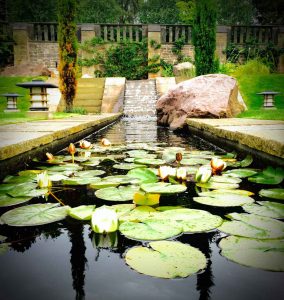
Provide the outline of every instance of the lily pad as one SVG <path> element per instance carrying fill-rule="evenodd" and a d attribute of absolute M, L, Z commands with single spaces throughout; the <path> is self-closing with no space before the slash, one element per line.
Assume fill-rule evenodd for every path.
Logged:
<path fill-rule="evenodd" d="M 191 166 L 196 165 L 205 165 L 210 163 L 210 160 L 205 159 L 201 158 L 188 158 L 190 159 L 183 158 L 180 163 L 182 164 L 180 165 L 187 165 Z"/>
<path fill-rule="evenodd" d="M 251 239 L 233 236 L 228 237 L 224 238 L 220 241 L 219 246 L 222 249 L 221 254 L 230 260 L 239 264 L 251 267 L 258 268 L 271 271 L 284 271 L 284 240 L 270 240 L 268 241 L 255 239 Z"/>
<path fill-rule="evenodd" d="M 138 222 L 143 221 L 146 219 L 148 219 L 154 216 L 158 213 L 155 209 L 149 206 L 139 206 L 135 208 L 122 215 L 120 215 L 119 220 L 121 223 L 124 222 L 128 221 L 131 222 Z"/>
<path fill-rule="evenodd" d="M 205 205 L 220 207 L 230 207 L 241 206 L 245 204 L 250 204 L 254 202 L 254 201 L 255 200 L 250 197 L 242 195 L 240 195 L 232 193 L 220 193 L 204 192 L 199 194 L 200 197 L 193 197 L 193 200 L 198 203 Z"/>
<path fill-rule="evenodd" d="M 178 235 L 182 232 L 182 227 L 175 223 L 168 220 L 159 220 L 154 219 L 150 220 L 146 220 L 139 222 L 131 222 L 127 221 L 122 223 L 119 227 L 120 232 L 128 238 L 138 240 L 142 240 L 146 241 L 153 240 L 162 240 L 166 239 L 171 238 Z"/>
<path fill-rule="evenodd" d="M 200 182 L 196 183 L 196 186 L 203 188 L 210 189 L 227 189 L 225 190 L 237 189 L 239 186 L 239 184 L 234 183 L 230 183 L 214 182 L 208 181 L 210 182 L 202 183 Z"/>
<path fill-rule="evenodd" d="M 111 201 L 126 201 L 133 200 L 134 195 L 139 189 L 138 187 L 134 186 L 119 186 L 118 188 L 112 187 L 100 189 L 95 192 L 96 197 L 104 200 Z"/>
<path fill-rule="evenodd" d="M 234 170 L 229 170 L 223 173 L 231 177 L 235 177 L 244 178 L 252 176 L 258 173 L 256 170 L 250 169 L 232 169 Z"/>
<path fill-rule="evenodd" d="M 247 204 L 243 206 L 243 208 L 246 212 L 262 216 L 279 219 L 283 219 L 284 217 L 284 204 L 273 202 L 266 201 L 262 201 L 260 202 L 256 202 L 259 204 Z"/>
<path fill-rule="evenodd" d="M 189 233 L 206 232 L 214 229 L 221 225 L 223 221 L 221 217 L 212 214 L 206 211 L 202 210 L 182 208 L 183 209 L 177 209 L 167 210 L 157 215 L 154 215 L 154 218 L 157 219 L 169 220 L 178 224 L 183 228 L 183 233 Z"/>
<path fill-rule="evenodd" d="M 94 205 L 80 205 L 82 206 L 75 207 L 70 209 L 68 214 L 73 218 L 80 220 L 91 220 L 92 216 L 92 214 L 94 211 L 96 206 Z"/>
<path fill-rule="evenodd" d="M 8 225 L 13 226 L 34 226 L 52 223 L 63 219 L 67 216 L 69 208 L 71 207 L 67 206 L 59 207 L 59 204 L 48 203 L 44 204 L 38 204 L 28 205 L 16 208 L 9 211 L 5 213 L 1 216 L 1 221 Z"/>
<path fill-rule="evenodd" d="M 48 189 L 41 189 L 37 188 L 37 184 L 31 183 L 27 183 L 23 186 L 20 187 L 22 188 L 15 188 L 15 189 L 8 192 L 9 195 L 13 197 L 39 197 L 44 195 L 48 193 Z"/>
<path fill-rule="evenodd" d="M 105 171 L 101 170 L 85 170 L 87 171 L 82 171 L 76 172 L 75 176 L 77 177 L 90 178 L 91 178 L 105 174 Z"/>
<path fill-rule="evenodd" d="M 270 218 L 260 216 L 253 214 L 244 214 L 233 213 L 228 215 L 229 218 L 234 219 L 231 221 L 224 221 L 222 225 L 217 229 L 228 234 L 245 237 L 260 239 L 269 239 L 284 238 L 284 224 L 280 221 Z"/>
<path fill-rule="evenodd" d="M 259 191 L 259 195 L 263 197 L 265 197 L 280 200 L 284 200 L 284 189 L 278 188 L 274 189 L 262 189 Z"/>
<path fill-rule="evenodd" d="M 111 209 L 114 209 L 117 214 L 118 218 L 119 218 L 124 215 L 128 214 L 130 212 L 135 209 L 136 205 L 134 204 L 118 204 L 110 206 Z"/>
<path fill-rule="evenodd" d="M 252 177 L 249 177 L 248 180 L 252 182 L 263 184 L 279 184 L 283 181 L 284 177 L 284 169 L 280 168 L 281 167 L 275 168 L 271 167 L 267 167 L 266 169 Z"/>
<path fill-rule="evenodd" d="M 158 179 L 157 177 L 151 170 L 143 168 L 138 168 L 131 170 L 127 173 L 128 178 L 129 177 L 136 178 L 140 180 L 141 183 L 154 183 L 158 181 Z"/>
<path fill-rule="evenodd" d="M 224 193 L 235 194 L 247 196 L 251 196 L 255 194 L 254 193 L 246 190 L 236 189 L 231 190 L 225 189 L 218 189 L 210 191 L 210 193 Z M 203 194 L 201 195 L 200 193 L 198 194 L 202 196 L 203 196 Z"/>
<path fill-rule="evenodd" d="M 89 185 L 90 188 L 98 190 L 98 189 L 102 189 L 111 187 L 115 187 L 119 186 L 119 183 L 109 181 L 105 181 L 103 180 L 98 182 L 92 183 Z"/>
<path fill-rule="evenodd" d="M 9 250 L 10 243 L 1 243 L 0 246 L 0 255 L 4 254 L 5 253 Z"/>
<path fill-rule="evenodd" d="M 138 205 L 149 206 L 153 206 L 159 204 L 160 194 L 153 194 L 145 193 L 141 191 L 139 191 L 134 194 L 134 198 L 133 201 Z"/>
<path fill-rule="evenodd" d="M 133 161 L 138 164 L 151 165 L 162 165 L 166 163 L 164 160 L 160 159 L 143 158 L 138 158 Z"/>
<path fill-rule="evenodd" d="M 131 170 L 137 168 L 145 168 L 146 166 L 147 165 L 132 163 L 122 163 L 118 164 L 114 164 L 113 167 L 113 168 L 117 169 L 126 170 Z"/>
<path fill-rule="evenodd" d="M 96 183 L 101 181 L 101 178 L 99 177 L 86 178 L 76 177 L 78 178 L 74 177 L 73 178 L 69 178 L 65 180 L 62 180 L 62 183 L 65 185 L 87 185 L 92 183 Z"/>
<path fill-rule="evenodd" d="M 132 248 L 126 252 L 125 259 L 128 265 L 139 273 L 161 278 L 183 278 L 199 272 L 201 270 L 205 269 L 207 263 L 205 255 L 199 250 L 193 247 L 174 241 L 160 241 L 148 243 L 151 248 L 141 246 Z"/>
<path fill-rule="evenodd" d="M 157 182 L 159 183 L 149 183 L 143 184 L 141 185 L 141 189 L 145 191 L 147 193 L 164 194 L 179 193 L 183 192 L 187 190 L 187 187 L 183 185 L 179 184 L 173 184 L 161 182 Z"/>
<path fill-rule="evenodd" d="M 6 194 L 1 195 L 0 193 L 0 207 L 7 207 L 24 203 L 32 199 L 33 197 L 30 196 L 26 197 L 12 197 Z"/>
<path fill-rule="evenodd" d="M 121 184 L 136 184 L 140 183 L 140 181 L 139 179 L 130 177 L 126 175 L 114 175 L 110 176 L 107 176 L 103 178 L 102 177 L 102 181 L 107 182 L 109 182 Z"/>
<path fill-rule="evenodd" d="M 237 183 L 235 184 L 241 183 L 242 180 L 240 178 L 236 178 L 225 176 L 218 176 L 214 175 L 216 176 L 212 176 L 209 181 L 210 182 L 228 183 Z"/>

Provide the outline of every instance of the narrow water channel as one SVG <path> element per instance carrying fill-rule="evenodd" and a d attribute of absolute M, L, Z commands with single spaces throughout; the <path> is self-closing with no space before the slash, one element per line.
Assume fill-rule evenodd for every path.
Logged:
<path fill-rule="evenodd" d="M 184 234 L 174 239 L 195 247 L 204 253 L 207 259 L 207 268 L 202 272 L 183 279 L 160 279 L 141 274 L 132 269 L 125 263 L 124 254 L 127 249 L 144 243 L 126 238 L 118 232 L 112 241 L 98 241 L 90 226 L 90 222 L 82 222 L 69 217 L 64 220 L 47 225 L 32 227 L 13 227 L 5 225 L 0 225 L 0 235 L 8 237 L 7 242 L 11 243 L 8 251 L 0 255 L 0 264 L 1 268 L 0 277 L 0 300 L 45 300 L 57 299 L 61 300 L 84 299 L 109 300 L 143 300 L 177 300 L 200 299 L 225 300 L 284 299 L 284 291 L 283 286 L 284 278 L 283 273 L 266 271 L 240 265 L 232 262 L 221 256 L 218 241 L 225 235 L 217 230 L 206 233 L 190 234 Z M 86 138 L 93 143 L 97 143 L 104 137 L 108 138 L 114 145 L 128 143 L 142 143 L 161 144 L 167 147 L 183 147 L 189 150 L 207 150 L 221 153 L 222 149 L 194 136 L 189 136 L 185 133 L 176 134 L 164 128 L 157 127 L 155 118 L 126 118 Z M 96 198 L 93 190 L 83 186 L 76 186 L 56 194 L 62 201 L 73 207 L 84 204 L 109 205 L 113 204 Z M 191 200 L 195 195 L 194 186 L 189 184 L 188 190 L 179 197 L 173 196 L 165 196 L 162 200 L 165 204 L 176 205 L 187 203 L 189 208 L 205 209 Z M 208 208 L 209 212 L 222 216 L 233 211 L 241 212 L 242 208 L 220 209 Z M 95 167 L 105 170 L 108 175 L 126 173 L 120 170 L 113 170 L 110 165 Z M 44 198 L 35 198 L 30 203 L 46 202 Z M 0 215 L 9 209 L 0 208 Z M 255 190 L 253 183 L 250 189 Z"/>

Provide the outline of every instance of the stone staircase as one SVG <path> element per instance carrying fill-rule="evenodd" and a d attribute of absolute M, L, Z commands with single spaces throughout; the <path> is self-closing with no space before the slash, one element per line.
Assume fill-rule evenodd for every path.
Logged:
<path fill-rule="evenodd" d="M 156 106 L 157 96 L 156 87 L 156 83 L 155 79 L 149 79 L 147 80 L 127 80 L 126 83 L 124 98 L 124 116 L 130 117 L 143 116 L 156 117 Z"/>

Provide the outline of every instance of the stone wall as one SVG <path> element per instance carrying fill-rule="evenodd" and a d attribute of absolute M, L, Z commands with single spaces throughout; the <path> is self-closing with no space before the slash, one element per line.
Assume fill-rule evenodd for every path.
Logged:
<path fill-rule="evenodd" d="M 47 67 L 50 68 L 56 68 L 58 64 L 59 60 L 59 50 L 58 43 L 50 42 L 39 42 L 31 41 L 28 43 L 29 47 L 29 57 L 30 61 L 36 64 L 42 64 Z"/>
<path fill-rule="evenodd" d="M 163 44 L 161 47 L 161 59 L 165 60 L 168 63 L 172 64 L 176 64 L 177 62 L 177 56 L 172 52 L 173 46 L 173 44 Z M 194 59 L 194 47 L 191 45 L 185 45 L 182 50 L 182 53 L 183 55 L 191 58 Z"/>

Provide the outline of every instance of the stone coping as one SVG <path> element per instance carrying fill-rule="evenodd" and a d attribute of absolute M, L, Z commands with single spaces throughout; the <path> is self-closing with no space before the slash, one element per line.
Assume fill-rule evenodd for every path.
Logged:
<path fill-rule="evenodd" d="M 252 149 L 270 155 L 272 160 L 273 159 L 284 162 L 284 121 L 270 120 L 244 119 L 239 118 L 215 119 L 198 119 L 188 118 L 186 121 L 190 129 L 194 129 L 201 133 L 206 132 L 208 134 L 214 135 L 217 139 L 220 138 L 219 143 L 222 139 L 234 142 L 237 145 L 244 146 Z"/>

